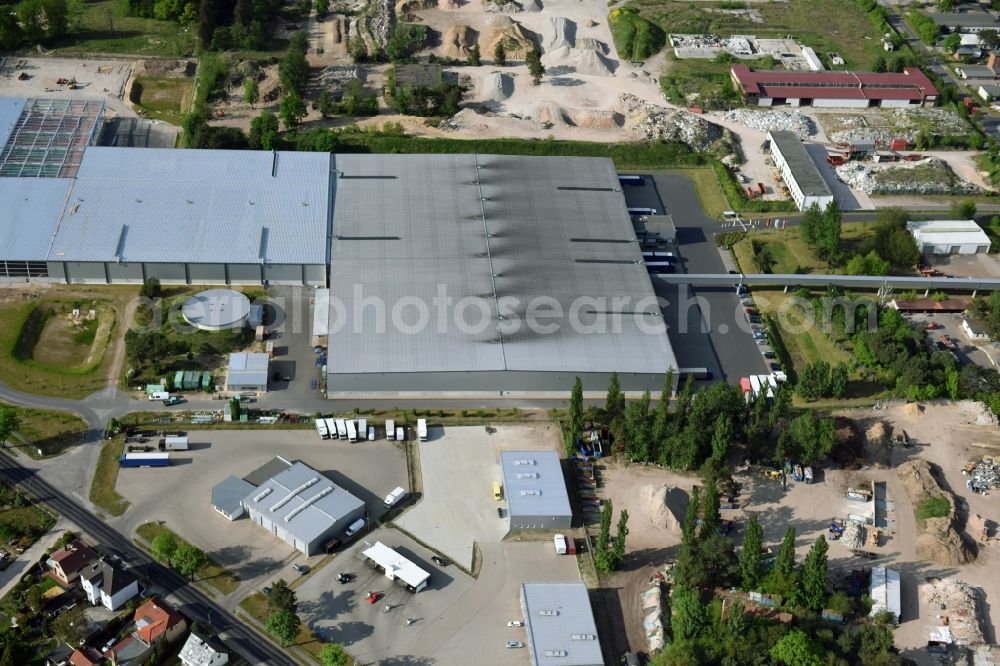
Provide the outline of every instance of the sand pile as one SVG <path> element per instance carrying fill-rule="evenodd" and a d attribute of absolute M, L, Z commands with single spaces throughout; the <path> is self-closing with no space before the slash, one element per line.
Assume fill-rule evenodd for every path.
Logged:
<path fill-rule="evenodd" d="M 865 432 L 865 458 L 877 467 L 888 467 L 891 463 L 891 453 L 890 440 L 892 429 L 890 425 L 883 421 L 879 420 L 874 422 Z"/>
<path fill-rule="evenodd" d="M 542 37 L 542 48 L 543 52 L 549 52 L 564 48 L 570 49 L 574 47 L 576 27 L 575 23 L 563 17 L 552 17 L 543 22 L 539 31 Z"/>
<path fill-rule="evenodd" d="M 525 0 L 522 4 L 522 11 L 527 12 L 540 12 L 542 9 L 542 4 L 537 0 Z"/>
<path fill-rule="evenodd" d="M 924 412 L 924 407 L 917 403 L 907 403 L 902 407 L 902 411 L 905 415 L 909 416 L 914 417 L 922 416 Z"/>
<path fill-rule="evenodd" d="M 461 24 L 453 24 L 442 36 L 442 44 L 441 53 L 444 57 L 464 60 L 468 58 L 470 49 L 474 46 L 477 40 L 477 33 L 468 26 Z"/>
<path fill-rule="evenodd" d="M 498 71 L 486 74 L 481 81 L 478 87 L 478 98 L 484 102 L 492 102 L 497 103 L 502 102 L 509 98 L 514 92 L 514 80 L 510 75 Z"/>
<path fill-rule="evenodd" d="M 572 120 L 563 108 L 553 103 L 543 103 L 536 107 L 531 115 L 538 123 L 550 123 L 554 125 L 562 125 L 573 126 L 574 124 Z"/>
<path fill-rule="evenodd" d="M 438 0 L 437 6 L 439 10 L 446 11 L 453 11 L 458 9 L 461 7 L 461 3 L 457 0 Z"/>
<path fill-rule="evenodd" d="M 596 51 L 592 50 L 584 50 L 576 49 L 568 64 L 574 68 L 576 72 L 587 75 L 602 76 L 610 76 L 613 72 L 613 63 Z"/>
<path fill-rule="evenodd" d="M 507 17 L 502 17 L 510 23 L 505 27 L 493 26 L 498 27 L 486 41 L 485 47 L 481 47 L 482 53 L 492 55 L 495 51 L 498 41 L 503 43 L 508 60 L 523 60 L 526 56 L 536 45 L 536 35 L 519 24 L 512 21 Z"/>
<path fill-rule="evenodd" d="M 665 528 L 670 532 L 679 533 L 688 502 L 688 495 L 679 489 L 666 486 L 656 486 L 650 485 L 643 488 L 639 495 L 644 507 L 644 513 L 649 517 L 650 527 L 661 529 Z"/>
<path fill-rule="evenodd" d="M 602 54 L 608 54 L 608 48 L 606 44 L 600 40 L 592 37 L 588 37 L 586 38 L 578 38 L 576 41 L 576 48 L 596 51 Z"/>
<path fill-rule="evenodd" d="M 948 516 L 927 519 L 922 527 L 918 524 L 917 553 L 920 558 L 931 561 L 940 565 L 953 566 L 970 562 L 974 557 L 962 540 L 954 525 L 955 509 L 954 496 L 941 488 L 936 478 L 934 466 L 923 460 L 911 460 L 898 467 L 897 474 L 912 504 L 916 508 L 926 499 L 939 497 L 947 500 L 949 507 Z"/>
<path fill-rule="evenodd" d="M 572 115 L 573 124 L 581 128 L 598 129 L 616 129 L 622 127 L 624 123 L 624 117 L 619 113 L 610 110 L 590 109 L 575 112 Z"/>

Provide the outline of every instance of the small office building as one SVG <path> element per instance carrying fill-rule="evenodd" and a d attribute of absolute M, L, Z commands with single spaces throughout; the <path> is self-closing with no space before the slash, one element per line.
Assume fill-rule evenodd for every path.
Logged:
<path fill-rule="evenodd" d="M 956 221 L 911 221 L 907 223 L 907 228 L 923 254 L 944 255 L 958 254 L 963 255 L 985 253 L 989 251 L 991 242 L 986 233 L 972 220 L 958 220 Z"/>
<path fill-rule="evenodd" d="M 823 211 L 833 200 L 832 193 L 813 160 L 804 147 L 801 140 L 793 131 L 771 131 L 767 136 L 770 153 L 779 172 L 799 210 L 805 210 L 815 204 Z"/>
<path fill-rule="evenodd" d="M 511 529 L 565 529 L 571 527 L 572 515 L 560 459 L 554 451 L 503 451 L 500 456 L 505 495 L 508 503 Z"/>
<path fill-rule="evenodd" d="M 267 353 L 240 352 L 230 354 L 228 370 L 226 381 L 226 390 L 234 392 L 245 391 L 263 392 L 267 390 L 269 363 L 269 357 Z"/>
<path fill-rule="evenodd" d="M 571 582 L 547 582 L 523 583 L 521 589 L 521 607 L 526 626 L 527 641 L 532 666 L 603 666 L 604 662 L 587 588 L 583 582 Z"/>
<path fill-rule="evenodd" d="M 365 505 L 363 501 L 341 488 L 317 471 L 300 462 L 295 462 L 285 470 L 265 481 L 243 500 L 243 505 L 252 521 L 308 557 L 322 552 L 327 543 L 345 531 L 350 524 L 365 515 Z"/>

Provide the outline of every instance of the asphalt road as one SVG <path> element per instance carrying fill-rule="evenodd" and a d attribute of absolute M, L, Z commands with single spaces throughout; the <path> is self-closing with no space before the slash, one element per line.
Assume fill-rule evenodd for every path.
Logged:
<path fill-rule="evenodd" d="M 281 650 L 248 628 L 175 572 L 157 563 L 123 536 L 93 514 L 40 478 L 34 470 L 23 466 L 5 454 L 0 453 L 0 478 L 12 485 L 19 485 L 55 512 L 60 514 L 96 540 L 102 546 L 120 551 L 128 557 L 132 568 L 141 570 L 164 595 L 172 596 L 178 603 L 179 610 L 187 616 L 211 626 L 228 647 L 243 656 L 249 663 L 296 666 L 296 662 Z"/>

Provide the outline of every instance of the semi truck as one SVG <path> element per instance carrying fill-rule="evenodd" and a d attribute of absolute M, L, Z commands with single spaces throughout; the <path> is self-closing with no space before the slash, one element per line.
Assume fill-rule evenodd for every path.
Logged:
<path fill-rule="evenodd" d="M 158 467 L 169 466 L 170 462 L 170 452 L 154 452 L 152 453 L 127 453 L 122 455 L 119 459 L 120 468 Z"/>
<path fill-rule="evenodd" d="M 160 443 L 159 447 L 161 451 L 184 450 L 189 450 L 189 442 L 187 436 L 174 436 L 166 436 Z"/>
<path fill-rule="evenodd" d="M 418 437 L 420 441 L 427 441 L 428 435 L 427 423 L 426 419 L 418 419 L 417 424 Z"/>
<path fill-rule="evenodd" d="M 339 438 L 335 419 L 327 418 L 325 421 L 325 426 L 328 431 L 330 438 L 337 439 Z"/>
<path fill-rule="evenodd" d="M 319 436 L 323 439 L 329 439 L 330 435 L 326 424 L 326 420 L 322 418 L 318 418 L 315 422 L 316 429 Z"/>
<path fill-rule="evenodd" d="M 354 419 L 350 419 L 345 422 L 347 431 L 347 435 L 348 441 L 353 443 L 358 441 L 358 437 L 357 430 Z"/>

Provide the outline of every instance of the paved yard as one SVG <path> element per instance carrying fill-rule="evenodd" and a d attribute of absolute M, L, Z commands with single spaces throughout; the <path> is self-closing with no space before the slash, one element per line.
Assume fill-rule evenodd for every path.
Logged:
<path fill-rule="evenodd" d="M 120 99 L 132 69 L 132 62 L 125 60 L 67 58 L 36 58 L 11 56 L 0 61 L 0 92 L 3 96 L 20 97 L 86 99 L 103 99 L 109 111 L 116 115 L 131 117 L 137 115 Z M 79 87 L 74 90 L 55 83 L 58 78 L 75 79 Z M 29 78 L 25 80 L 17 80 L 17 76 L 24 71 Z"/>
<path fill-rule="evenodd" d="M 492 496 L 492 482 L 501 480 L 498 452 L 502 450 L 550 450 L 559 448 L 559 436 L 554 426 L 548 424 L 497 426 L 491 434 L 482 427 L 451 427 L 444 429 L 429 429 L 429 441 L 419 443 L 420 464 L 423 482 L 423 495 L 420 501 L 396 521 L 402 528 L 466 567 L 471 567 L 474 543 L 497 543 L 505 536 L 509 528 L 505 510 L 503 519 L 498 517 L 497 507 L 507 508 L 506 502 L 497 502 Z"/>
<path fill-rule="evenodd" d="M 295 561 L 303 562 L 307 559 L 282 541 L 255 526 L 246 517 L 230 523 L 211 507 L 211 488 L 230 475 L 244 476 L 278 454 L 290 461 L 299 460 L 322 472 L 334 482 L 366 502 L 370 514 L 377 518 L 385 511 L 381 499 L 394 487 L 408 485 L 404 452 L 385 440 L 352 445 L 338 440 L 320 440 L 313 430 L 274 431 L 270 430 L 236 431 L 191 431 L 191 451 L 174 453 L 172 466 L 168 468 L 124 469 L 119 472 L 117 489 L 132 505 L 123 516 L 109 522 L 125 534 L 130 534 L 141 522 L 161 520 L 187 540 L 205 550 L 212 557 L 239 575 L 243 582 L 241 589 L 256 588 L 280 574 L 289 579 L 296 575 L 286 566 Z"/>
<path fill-rule="evenodd" d="M 476 581 L 452 566 L 441 568 L 431 562 L 431 553 L 394 529 L 381 528 L 364 539 L 373 544 L 377 539 L 394 548 L 432 574 L 429 588 L 413 595 L 364 565 L 357 555 L 368 546 L 359 541 L 297 588 L 300 612 L 306 622 L 328 639 L 343 642 L 353 655 L 365 663 L 396 664 L 454 664 L 475 662 L 479 666 L 528 664 L 528 651 L 505 649 L 506 640 L 526 640 L 524 629 L 506 627 L 508 620 L 520 618 L 519 586 L 526 581 L 561 581 L 580 580 L 575 557 L 556 555 L 550 541 L 484 544 L 483 550 L 484 563 L 479 577 Z M 371 606 L 363 598 L 369 589 L 385 593 L 387 598 Z M 359 579 L 341 586 L 335 579 L 340 570 L 359 574 Z M 406 627 L 406 618 L 416 618 L 416 623 Z M 388 612 L 383 612 L 387 602 L 394 607 Z"/>

